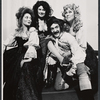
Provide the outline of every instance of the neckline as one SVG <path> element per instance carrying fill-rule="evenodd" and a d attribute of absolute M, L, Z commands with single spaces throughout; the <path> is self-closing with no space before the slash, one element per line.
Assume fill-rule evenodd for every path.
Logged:
<path fill-rule="evenodd" d="M 26 37 L 17 36 L 16 38 L 22 38 L 24 40 L 28 40 L 28 38 Z"/>

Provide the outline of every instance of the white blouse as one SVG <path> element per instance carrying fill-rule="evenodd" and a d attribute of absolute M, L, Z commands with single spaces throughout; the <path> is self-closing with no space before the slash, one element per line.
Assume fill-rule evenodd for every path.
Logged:
<path fill-rule="evenodd" d="M 87 43 L 86 38 L 86 34 L 83 29 L 83 28 L 82 26 L 76 34 L 75 32 L 75 38 L 80 46 L 83 50 L 84 52 L 87 48 Z M 70 34 L 71 34 L 71 33 L 70 32 Z"/>
<path fill-rule="evenodd" d="M 64 42 L 69 44 L 71 49 L 72 55 L 72 59 L 71 57 L 72 62 L 74 62 L 76 64 L 84 62 L 86 55 L 86 54 L 81 48 L 74 37 L 70 34 L 66 32 L 63 32 L 65 33 L 61 33 L 63 34 L 59 40 L 60 41 L 64 43 Z"/>
<path fill-rule="evenodd" d="M 86 53 L 82 50 L 82 48 L 79 46 L 79 44 L 77 43 L 76 39 L 72 35 L 66 32 L 61 33 L 61 36 L 60 39 L 58 39 L 58 42 L 61 43 L 64 47 L 66 47 L 66 44 L 69 44 L 71 50 L 71 53 L 72 53 L 72 58 L 71 59 L 74 64 L 78 64 L 78 63 L 81 63 L 84 62 L 86 56 Z M 58 47 L 56 46 L 57 49 L 59 53 L 62 55 L 64 55 L 64 52 L 65 52 L 65 54 L 68 52 L 69 53 L 66 49 L 66 48 L 65 48 L 65 50 L 62 51 L 62 49 L 59 46 Z M 51 35 L 50 38 L 53 38 L 54 41 L 54 38 Z M 56 39 L 55 39 L 56 42 Z M 56 45 L 56 44 L 55 44 Z"/>

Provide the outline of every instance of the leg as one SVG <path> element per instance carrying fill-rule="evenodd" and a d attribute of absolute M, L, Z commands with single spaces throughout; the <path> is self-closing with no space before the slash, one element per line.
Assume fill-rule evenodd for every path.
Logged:
<path fill-rule="evenodd" d="M 65 80 L 62 78 L 62 74 L 61 71 L 57 72 L 57 76 L 56 76 L 55 85 L 54 85 L 55 90 L 64 90 L 64 89 L 68 89 L 69 88 L 69 85 L 67 83 L 65 83 Z M 60 69 L 59 69 L 60 70 Z"/>
<path fill-rule="evenodd" d="M 86 66 L 85 67 L 84 63 L 81 63 L 77 64 L 77 74 L 79 78 L 79 85 L 81 93 L 81 98 L 82 96 L 83 100 L 94 100 L 93 93 L 92 92 L 92 88 L 90 80 L 85 68 Z"/>

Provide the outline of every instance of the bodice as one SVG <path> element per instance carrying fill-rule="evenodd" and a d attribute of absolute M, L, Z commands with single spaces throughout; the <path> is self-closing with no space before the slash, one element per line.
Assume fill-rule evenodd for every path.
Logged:
<path fill-rule="evenodd" d="M 18 44 L 18 47 L 22 47 L 24 43 L 28 41 L 28 39 L 24 39 L 21 37 L 17 37 L 15 38 Z"/>

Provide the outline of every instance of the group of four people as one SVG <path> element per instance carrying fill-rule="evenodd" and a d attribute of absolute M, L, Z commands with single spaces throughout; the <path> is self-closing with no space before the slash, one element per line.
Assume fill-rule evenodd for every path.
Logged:
<path fill-rule="evenodd" d="M 47 2 L 43 1 L 37 1 L 35 5 L 33 6 L 32 11 L 30 8 L 24 7 L 19 8 L 18 12 L 16 13 L 17 23 L 17 29 L 15 29 L 15 33 L 11 34 L 7 40 L 3 43 L 4 47 L 3 64 L 3 82 L 4 84 L 3 95 L 4 100 L 41 100 L 42 98 L 41 93 L 44 86 L 44 82 L 45 76 L 48 77 L 46 73 L 47 69 L 52 66 L 56 69 L 54 73 L 61 71 L 61 79 L 60 83 L 63 81 L 61 80 L 65 81 L 65 87 L 64 89 L 66 89 L 66 84 L 69 85 L 71 84 L 67 84 L 68 80 L 67 80 L 70 75 L 71 77 L 75 74 L 77 75 L 79 82 L 79 86 L 81 95 L 84 100 L 94 100 L 94 98 L 92 94 L 92 86 L 89 75 L 89 71 L 92 67 L 90 66 L 96 67 L 93 69 L 97 69 L 97 64 L 95 60 L 95 66 L 91 65 L 91 63 L 89 67 L 87 63 L 84 63 L 88 60 L 86 59 L 87 55 L 86 53 L 87 47 L 87 43 L 84 37 L 85 37 L 83 32 L 82 31 L 82 23 L 80 19 L 80 13 L 78 8 L 75 4 L 71 4 L 64 6 L 64 10 L 62 15 L 64 16 L 64 20 L 59 19 L 53 16 L 51 16 L 53 11 Z M 15 47 L 14 48 L 7 50 L 7 46 L 11 47 Z M 59 82 L 59 77 L 55 83 L 58 84 Z M 62 89 L 62 85 L 61 88 Z"/>

